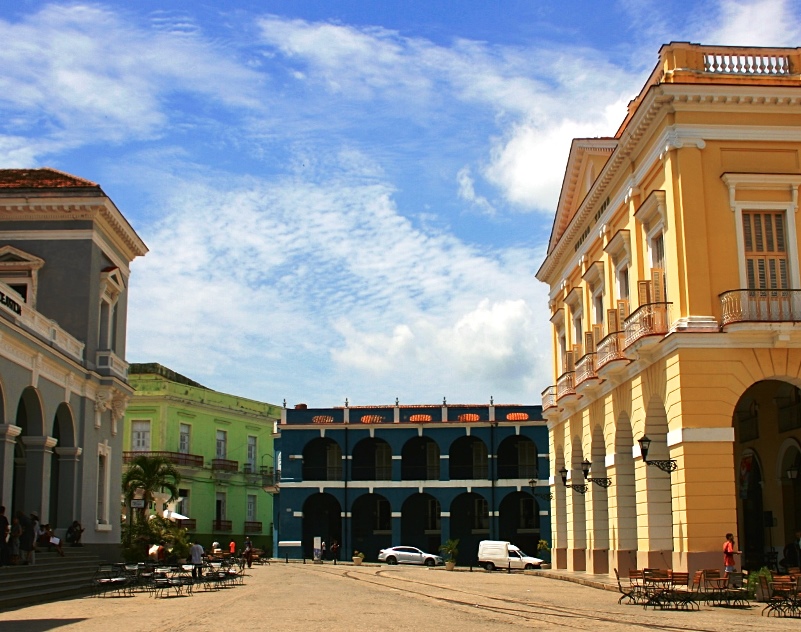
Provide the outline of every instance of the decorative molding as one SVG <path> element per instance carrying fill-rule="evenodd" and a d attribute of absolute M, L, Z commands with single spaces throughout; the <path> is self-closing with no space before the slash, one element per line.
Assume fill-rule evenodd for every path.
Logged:
<path fill-rule="evenodd" d="M 667 227 L 667 217 L 666 194 L 664 190 L 653 190 L 634 213 L 634 217 L 645 227 L 645 232 L 648 233 L 654 228 L 658 226 Z"/>
<path fill-rule="evenodd" d="M 734 427 L 713 427 L 711 428 L 681 428 L 667 432 L 667 446 L 670 447 L 684 443 L 695 443 L 720 442 L 733 443 L 735 439 Z"/>

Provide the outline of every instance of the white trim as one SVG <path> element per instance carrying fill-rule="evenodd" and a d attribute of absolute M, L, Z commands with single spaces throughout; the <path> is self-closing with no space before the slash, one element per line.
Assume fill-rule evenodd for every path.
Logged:
<path fill-rule="evenodd" d="M 610 453 L 612 454 L 606 454 L 605 457 L 604 463 L 606 468 L 613 467 L 615 466 L 615 453 Z"/>
<path fill-rule="evenodd" d="M 688 443 L 725 442 L 732 443 L 735 439 L 734 427 L 714 427 L 712 428 L 681 428 L 667 432 L 667 443 L 668 447 Z"/>

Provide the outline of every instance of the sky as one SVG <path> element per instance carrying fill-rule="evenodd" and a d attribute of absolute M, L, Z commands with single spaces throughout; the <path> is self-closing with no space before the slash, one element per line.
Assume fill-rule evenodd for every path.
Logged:
<path fill-rule="evenodd" d="M 317 407 L 406 403 L 541 403 L 540 393 L 553 381 L 547 288 L 533 277 L 544 257 L 572 137 L 612 136 L 654 66 L 660 46 L 671 41 L 754 46 L 800 46 L 801 4 L 792 0 L 612 0 L 605 2 L 570 0 L 276 0 L 64 3 L 21 0 L 0 3 L 0 167 L 53 167 L 100 183 L 151 250 L 131 264 L 127 361 L 158 362 L 213 389 L 271 403 Z"/>

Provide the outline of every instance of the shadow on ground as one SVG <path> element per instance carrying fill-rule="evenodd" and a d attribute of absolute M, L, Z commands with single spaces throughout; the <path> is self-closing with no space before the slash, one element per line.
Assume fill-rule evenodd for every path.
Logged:
<path fill-rule="evenodd" d="M 88 620 L 85 618 L 71 618 L 67 619 L 34 619 L 18 620 L 4 619 L 1 621 L 3 629 L 16 632 L 42 632 L 56 629 L 60 627 Z"/>

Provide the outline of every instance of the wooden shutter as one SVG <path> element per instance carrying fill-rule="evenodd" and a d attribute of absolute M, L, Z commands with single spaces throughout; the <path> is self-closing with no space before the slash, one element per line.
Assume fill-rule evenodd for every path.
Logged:
<path fill-rule="evenodd" d="M 749 289 L 789 289 L 788 260 L 786 246 L 786 229 L 784 212 L 751 212 L 743 212 L 743 233 L 747 283 Z"/>
<path fill-rule="evenodd" d="M 621 331 L 623 328 L 625 319 L 629 316 L 629 300 L 618 300 L 617 304 L 618 306 L 618 331 Z"/>
<path fill-rule="evenodd" d="M 651 268 L 651 275 L 652 303 L 662 303 L 666 301 L 665 294 L 665 274 L 663 269 L 659 268 Z"/>
<path fill-rule="evenodd" d="M 585 354 L 591 353 L 595 351 L 595 340 L 593 332 L 585 332 L 584 337 L 584 348 Z M 595 328 L 595 326 L 592 327 Z"/>
<path fill-rule="evenodd" d="M 651 281 L 638 281 L 638 308 L 651 302 L 652 290 L 651 285 Z"/>
<path fill-rule="evenodd" d="M 608 309 L 607 312 L 607 320 L 610 333 L 620 331 L 619 313 L 618 309 Z"/>
<path fill-rule="evenodd" d="M 594 324 L 592 333 L 593 345 L 593 350 L 597 350 L 597 346 L 604 337 L 604 328 L 602 324 Z M 607 310 L 615 315 L 616 320 L 616 310 Z M 612 326 L 612 322 L 610 321 L 610 329 Z"/>

